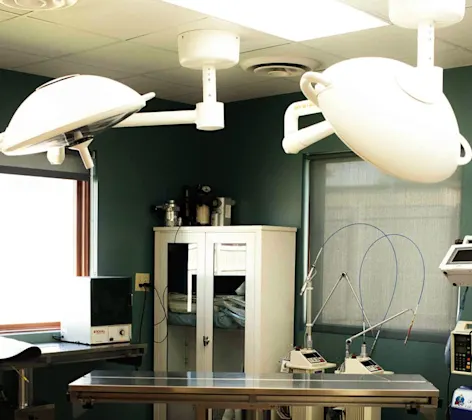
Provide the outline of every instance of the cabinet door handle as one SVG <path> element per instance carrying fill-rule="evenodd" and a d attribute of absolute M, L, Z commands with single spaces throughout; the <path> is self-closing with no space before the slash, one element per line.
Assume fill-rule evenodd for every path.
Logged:
<path fill-rule="evenodd" d="M 208 345 L 210 342 L 210 340 L 208 336 L 203 336 L 203 344 L 204 346 L 208 346 Z"/>

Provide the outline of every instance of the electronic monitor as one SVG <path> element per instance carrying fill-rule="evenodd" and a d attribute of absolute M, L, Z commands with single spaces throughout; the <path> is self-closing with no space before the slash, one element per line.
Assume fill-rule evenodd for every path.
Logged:
<path fill-rule="evenodd" d="M 465 240 L 463 244 L 457 244 L 451 246 L 439 267 L 449 281 L 455 286 L 472 286 L 472 244 Z"/>

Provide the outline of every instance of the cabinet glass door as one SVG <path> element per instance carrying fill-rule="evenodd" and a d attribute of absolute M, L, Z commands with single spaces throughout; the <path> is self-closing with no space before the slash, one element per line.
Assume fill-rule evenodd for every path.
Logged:
<path fill-rule="evenodd" d="M 163 234 L 160 243 L 160 274 L 155 293 L 155 344 L 159 363 L 154 369 L 160 371 L 205 371 L 205 359 L 203 342 L 200 346 L 197 338 L 204 336 L 204 271 L 205 235 L 188 233 L 184 232 Z M 195 419 L 194 408 L 188 404 L 167 404 L 166 418 L 170 420 Z"/>
<path fill-rule="evenodd" d="M 245 351 L 248 331 L 247 326 L 251 327 L 254 321 L 246 317 L 247 307 L 253 308 L 254 266 L 254 233 L 249 233 L 213 233 L 206 236 L 206 287 L 205 294 L 206 300 L 212 301 L 212 305 L 206 305 L 206 329 L 209 341 L 207 347 L 211 357 L 208 369 L 215 372 L 243 372 L 245 368 Z M 212 416 L 214 420 L 221 419 L 225 413 L 225 419 L 238 418 L 238 412 L 221 410 L 213 410 Z"/>
<path fill-rule="evenodd" d="M 244 372 L 247 368 L 246 364 L 245 349 L 252 345 L 253 339 L 251 335 L 254 328 L 254 317 L 247 317 L 248 308 L 254 314 L 254 283 L 255 266 L 254 233 L 213 233 L 206 236 L 206 281 L 205 298 L 214 304 L 206 306 L 206 316 L 205 321 L 209 342 L 206 354 L 210 355 L 208 370 L 216 372 Z M 238 420 L 242 417 L 241 410 L 220 409 L 212 411 L 211 420 L 229 419 Z"/>

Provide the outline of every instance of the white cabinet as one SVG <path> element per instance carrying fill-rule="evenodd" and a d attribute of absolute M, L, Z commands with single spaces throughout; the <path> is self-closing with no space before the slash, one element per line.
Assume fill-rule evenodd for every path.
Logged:
<path fill-rule="evenodd" d="M 279 371 L 279 361 L 291 347 L 293 339 L 295 280 L 295 244 L 296 228 L 265 226 L 227 226 L 214 227 L 155 228 L 155 294 L 154 371 L 195 371 L 200 372 L 223 371 L 227 372 L 243 370 L 248 373 L 266 373 Z M 165 406 L 158 405 L 155 412 L 159 420 L 189 418 L 188 407 L 169 404 L 166 413 Z"/>

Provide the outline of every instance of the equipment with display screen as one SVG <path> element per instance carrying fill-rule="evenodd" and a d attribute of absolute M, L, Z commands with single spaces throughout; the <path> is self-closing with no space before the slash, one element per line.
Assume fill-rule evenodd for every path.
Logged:
<path fill-rule="evenodd" d="M 282 372 L 307 373 L 316 373 L 323 372 L 324 370 L 337 367 L 334 363 L 327 362 L 316 350 L 303 348 L 305 349 L 295 349 L 290 352 L 288 360 L 282 360 Z"/>
<path fill-rule="evenodd" d="M 288 356 L 281 361 L 281 373 L 302 373 L 306 374 L 323 373 L 327 369 L 332 369 L 336 368 L 336 364 L 327 362 L 319 352 L 311 348 L 296 348 L 291 350 Z M 288 412 L 291 420 L 324 420 L 324 408 L 320 406 L 307 407 L 297 406 L 285 407 L 285 412 Z M 283 414 L 283 408 L 279 407 L 277 411 L 281 419 L 288 417 Z"/>
<path fill-rule="evenodd" d="M 451 334 L 451 372 L 455 374 L 468 375 L 472 375 L 471 362 L 472 355 L 471 351 L 472 321 L 459 321 Z"/>
<path fill-rule="evenodd" d="M 340 368 L 334 373 L 345 374 L 372 374 L 376 375 L 391 374 L 394 372 L 386 371 L 377 363 L 367 355 L 365 343 L 362 347 L 360 356 L 351 355 L 345 358 L 344 362 Z M 365 420 L 381 420 L 381 407 L 354 407 L 348 406 L 343 408 L 339 408 L 335 411 L 339 411 L 343 412 L 342 418 L 346 420 L 356 420 L 360 419 Z"/>
<path fill-rule="evenodd" d="M 382 367 L 369 357 L 367 356 L 362 357 L 362 355 L 358 357 L 354 356 L 345 359 L 344 363 L 340 369 L 335 373 L 361 374 L 366 374 L 368 373 L 373 374 L 377 374 L 394 373 L 392 372 L 386 372 Z"/>
<path fill-rule="evenodd" d="M 451 246 L 439 267 L 440 269 L 450 282 L 455 286 L 472 286 L 472 236 L 466 236 L 461 244 L 456 244 Z"/>
<path fill-rule="evenodd" d="M 384 324 L 410 311 L 410 309 L 406 309 L 352 336 L 346 340 L 346 350 L 345 359 L 343 363 L 335 373 L 342 374 L 375 374 L 373 375 L 394 374 L 390 371 L 386 371 L 368 355 L 366 342 L 364 341 L 361 346 L 361 351 L 358 357 L 350 352 L 350 347 L 353 341 L 357 338 L 365 335 L 365 333 L 372 331 Z M 351 406 L 339 407 L 334 410 L 341 412 L 341 417 L 346 420 L 381 420 L 381 408 L 376 406 L 355 407 Z"/>

